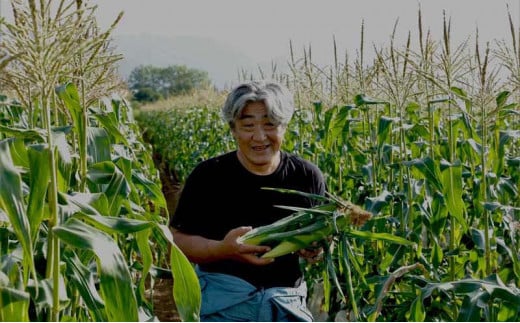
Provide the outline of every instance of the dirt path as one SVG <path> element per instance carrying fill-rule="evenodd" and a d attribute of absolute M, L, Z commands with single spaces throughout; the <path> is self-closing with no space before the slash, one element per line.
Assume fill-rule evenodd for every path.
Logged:
<path fill-rule="evenodd" d="M 173 279 L 157 279 L 155 285 L 152 299 L 153 301 L 154 313 L 161 322 L 180 322 L 181 320 L 177 311 L 176 308 L 172 293 Z"/>

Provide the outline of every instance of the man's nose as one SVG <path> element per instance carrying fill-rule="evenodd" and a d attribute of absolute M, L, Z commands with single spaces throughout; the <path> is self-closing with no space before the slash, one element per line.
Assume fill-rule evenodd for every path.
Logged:
<path fill-rule="evenodd" d="M 265 140 L 266 136 L 266 134 L 263 128 L 261 127 L 255 127 L 253 134 L 253 140 L 260 141 L 261 141 Z"/>

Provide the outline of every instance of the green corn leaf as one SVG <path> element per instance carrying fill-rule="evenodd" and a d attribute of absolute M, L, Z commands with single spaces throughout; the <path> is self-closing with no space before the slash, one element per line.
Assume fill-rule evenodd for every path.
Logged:
<path fill-rule="evenodd" d="M 180 316 L 183 321 L 199 321 L 201 301 L 201 293 L 199 281 L 193 267 L 181 250 L 175 245 L 171 232 L 167 226 L 163 225 L 158 225 L 159 230 L 163 236 L 171 245 L 171 252 L 170 257 L 172 274 L 174 278 L 173 293 Z"/>
<path fill-rule="evenodd" d="M 22 182 L 21 177 L 15 167 L 11 158 L 8 140 L 1 140 L 0 145 L 0 208 L 4 210 L 7 215 L 17 237 L 22 247 L 24 256 L 23 259 L 24 265 L 24 281 L 27 283 L 30 271 L 36 278 L 36 273 L 34 265 L 34 260 L 33 245 L 31 237 L 31 229 L 29 221 L 27 217 L 22 190 Z"/>
<path fill-rule="evenodd" d="M 338 255 L 339 259 L 339 265 L 340 273 L 343 273 L 344 278 L 346 283 L 346 287 L 348 298 L 350 302 L 356 321 L 359 316 L 359 312 L 357 304 L 357 300 L 354 292 L 354 288 L 352 278 L 351 263 L 349 258 L 349 254 L 348 250 L 350 246 L 349 245 L 348 240 L 344 233 L 342 233 L 339 238 L 338 245 L 339 243 L 339 251 Z"/>
<path fill-rule="evenodd" d="M 449 164 L 448 162 L 442 162 L 445 167 L 441 172 L 442 176 L 443 189 L 442 191 L 445 198 L 450 213 L 461 225 L 464 231 L 467 231 L 468 226 L 464 218 L 464 213 L 465 207 L 463 199 L 462 201 L 463 188 L 462 167 L 460 163 Z"/>
<path fill-rule="evenodd" d="M 378 233 L 366 231 L 349 230 L 345 232 L 348 236 L 356 238 L 375 240 L 384 241 L 397 244 L 411 246 L 415 245 L 415 242 L 406 239 L 389 233 Z"/>
<path fill-rule="evenodd" d="M 482 301 L 483 296 L 487 296 L 483 293 L 479 293 L 479 291 L 467 294 L 464 297 L 457 321 L 462 322 L 473 322 L 480 321 L 481 317 L 480 308 L 477 303 Z"/>
<path fill-rule="evenodd" d="M 366 210 L 373 214 L 377 214 L 384 206 L 388 205 L 389 201 L 391 201 L 392 197 L 392 195 L 389 191 L 385 190 L 383 190 L 378 196 L 374 197 L 370 197 L 366 199 Z"/>
<path fill-rule="evenodd" d="M 110 181 L 115 171 L 115 164 L 111 161 L 105 161 L 90 165 L 88 171 L 87 176 L 90 181 L 95 184 L 108 184 Z"/>
<path fill-rule="evenodd" d="M 133 167 L 133 162 L 131 158 L 119 156 L 115 158 L 114 157 L 113 161 L 118 169 L 119 169 L 124 176 L 126 182 L 129 186 L 129 193 L 128 200 L 136 203 L 141 204 L 139 192 L 132 179 Z"/>
<path fill-rule="evenodd" d="M 50 159 L 50 152 L 47 145 L 40 145 L 32 145 L 28 147 L 28 154 L 30 166 L 30 179 L 31 187 L 27 209 L 27 215 L 30 221 L 31 232 L 31 236 L 34 242 L 35 239 L 44 215 L 44 210 L 45 200 L 49 183 L 50 183 L 50 167 L 40 167 L 43 165 L 47 165 Z"/>
<path fill-rule="evenodd" d="M 20 138 L 8 138 L 10 139 L 5 139 L 8 143 L 11 155 L 12 160 L 14 165 L 23 169 L 30 169 L 27 147 L 24 140 Z"/>
<path fill-rule="evenodd" d="M 493 274 L 486 278 L 482 284 L 482 289 L 489 293 L 491 297 L 496 299 L 500 299 L 505 301 L 517 308 L 520 308 L 520 289 L 516 286 L 506 286 L 501 280 L 497 274 Z"/>
<path fill-rule="evenodd" d="M 499 309 L 498 310 L 497 317 L 496 321 L 501 322 L 518 322 L 519 320 L 520 314 L 517 307 L 511 304 L 507 303 L 502 303 Z M 477 318 L 472 321 L 476 321 L 479 319 Z M 465 321 L 469 323 L 470 320 Z"/>
<path fill-rule="evenodd" d="M 108 184 L 104 191 L 108 199 L 109 205 L 109 214 L 114 216 L 118 215 L 123 201 L 130 195 L 131 189 L 129 182 L 126 179 L 123 173 L 113 162 L 109 161 L 98 163 L 89 167 L 87 176 L 90 181 L 95 184 Z"/>
<path fill-rule="evenodd" d="M 342 302 L 346 302 L 346 298 L 344 294 L 343 289 L 340 284 L 339 281 L 334 264 L 334 262 L 332 258 L 332 253 L 330 249 L 325 246 L 324 246 L 323 250 L 326 269 L 328 273 L 328 277 L 334 284 L 337 289 Z"/>
<path fill-rule="evenodd" d="M 126 262 L 119 248 L 112 238 L 106 234 L 76 219 L 73 218 L 68 220 L 65 224 L 55 227 L 53 230 L 58 237 L 63 241 L 73 247 L 92 251 L 97 256 L 101 292 L 105 305 L 108 321 L 138 321 L 137 301 L 134 293 L 132 279 Z"/>
<path fill-rule="evenodd" d="M 116 217 L 104 216 L 87 215 L 87 214 L 78 213 L 73 217 L 83 220 L 94 227 L 99 229 L 107 233 L 112 234 L 118 233 L 121 234 L 126 234 L 138 232 L 148 229 L 152 226 L 152 222 L 133 219 Z"/>
<path fill-rule="evenodd" d="M 274 205 L 275 207 L 283 209 L 290 210 L 294 212 L 298 212 L 299 213 L 292 216 L 296 217 L 297 215 L 310 214 L 314 214 L 331 216 L 332 215 L 334 210 L 338 207 L 334 204 L 323 204 L 325 205 L 320 205 L 316 207 L 310 208 L 306 208 L 291 206 L 278 205 Z"/>
<path fill-rule="evenodd" d="M 502 91 L 495 97 L 496 105 L 499 110 L 501 108 L 506 104 L 507 100 L 511 94 L 511 92 L 509 91 Z"/>
<path fill-rule="evenodd" d="M 505 131 L 499 131 L 499 138 L 498 147 L 493 147 L 496 151 L 495 159 L 494 171 L 498 176 L 502 176 L 504 169 L 504 162 L 506 151 L 506 145 L 513 140 L 517 140 L 520 136 L 520 130 L 509 130 Z"/>
<path fill-rule="evenodd" d="M 95 272 L 91 272 L 88 267 L 83 264 L 74 251 L 67 249 L 62 259 L 67 264 L 66 269 L 67 278 L 77 289 L 90 312 L 94 321 L 107 321 L 104 302 L 97 290 L 94 279 Z"/>
<path fill-rule="evenodd" d="M 434 244 L 431 256 L 432 260 L 431 258 L 432 263 L 436 269 L 437 269 L 442 262 L 444 255 L 443 251 L 441 247 L 438 243 L 439 242 L 435 241 Z"/>
<path fill-rule="evenodd" d="M 70 150 L 70 146 L 67 141 L 66 134 L 67 130 L 61 131 L 57 131 L 54 128 L 53 133 L 53 138 L 56 150 L 57 150 L 58 178 L 58 190 L 64 192 L 68 190 L 70 186 L 70 181 L 72 176 L 73 170 L 73 161 L 72 156 Z"/>
<path fill-rule="evenodd" d="M 404 165 L 408 166 L 412 166 L 421 172 L 426 179 L 428 183 L 432 184 L 437 191 L 442 191 L 441 174 L 437 163 L 429 157 L 421 159 L 415 159 L 409 162 L 403 162 Z"/>
<path fill-rule="evenodd" d="M 0 286 L 0 322 L 29 322 L 29 317 L 28 313 L 30 298 L 30 294 L 22 290 L 17 289 L 10 287 L 4 286 Z"/>
<path fill-rule="evenodd" d="M 421 296 L 419 295 L 418 297 L 414 299 L 410 308 L 410 315 L 409 320 L 415 322 L 423 322 L 426 316 L 425 309 L 424 310 L 423 300 Z"/>
<path fill-rule="evenodd" d="M 473 279 L 464 279 L 450 282 L 434 283 L 428 283 L 422 290 L 423 299 L 431 296 L 435 290 L 450 291 L 463 294 L 470 294 L 474 292 L 486 293 L 493 298 L 497 298 L 507 302 L 517 308 L 520 308 L 520 290 L 516 287 L 512 286 L 510 287 L 506 287 L 496 274 L 494 274 L 483 280 Z"/>
<path fill-rule="evenodd" d="M 110 149 L 110 139 L 108 134 L 106 130 L 102 128 L 96 127 L 87 127 L 87 151 L 92 160 L 92 163 L 97 163 L 111 160 Z"/>
<path fill-rule="evenodd" d="M 157 206 L 166 208 L 166 201 L 161 189 L 158 185 L 150 180 L 141 172 L 132 169 L 132 182 L 142 189 L 146 193 L 149 198 L 157 204 Z"/>
<path fill-rule="evenodd" d="M 88 121 L 83 119 L 83 114 L 82 116 L 84 107 L 82 107 L 78 91 L 76 86 L 73 83 L 69 82 L 67 83 L 56 87 L 55 90 L 58 96 L 63 102 L 73 120 L 73 130 L 76 135 L 78 139 L 79 149 L 80 155 L 86 155 L 87 149 L 87 124 L 84 123 Z"/>
<path fill-rule="evenodd" d="M 327 197 L 320 195 L 309 193 L 303 192 L 296 190 L 279 188 L 265 187 L 261 187 L 261 189 L 266 190 L 278 191 L 278 192 L 291 194 L 295 194 L 320 201 L 324 201 L 331 202 L 331 199 Z"/>
<path fill-rule="evenodd" d="M 30 141 L 45 142 L 45 131 L 42 129 L 31 129 L 21 128 L 7 127 L 0 124 L 0 133 L 3 133 L 10 137 L 14 137 Z"/>
<path fill-rule="evenodd" d="M 72 196 L 62 194 L 61 197 L 63 200 L 67 201 L 71 215 L 88 223 L 94 227 L 110 234 L 126 234 L 138 232 L 149 228 L 152 226 L 152 222 L 135 219 L 108 216 L 109 212 L 108 200 L 106 198 L 105 194 L 101 193 L 92 194 L 88 193 L 78 193 Z"/>
<path fill-rule="evenodd" d="M 121 206 L 124 200 L 126 200 L 130 194 L 131 190 L 130 186 L 128 182 L 121 171 L 117 168 L 116 168 L 112 178 L 107 187 L 104 193 L 108 196 L 109 204 L 110 214 L 115 216 L 119 214 Z"/>
<path fill-rule="evenodd" d="M 74 205 L 80 211 L 87 214 L 94 215 L 101 215 L 108 216 L 110 211 L 109 206 L 108 199 L 104 193 L 76 193 L 73 195 L 67 195 L 63 197 L 70 205 Z"/>
<path fill-rule="evenodd" d="M 31 298 L 37 307 L 51 309 L 53 305 L 53 279 L 42 279 L 38 282 L 38 286 L 35 286 L 32 280 L 29 284 L 27 288 L 31 295 Z M 61 274 L 59 277 L 58 289 L 59 305 L 60 308 L 64 308 L 70 301 L 67 295 L 65 287 L 65 283 Z"/>
<path fill-rule="evenodd" d="M 149 240 L 152 232 L 151 228 L 146 230 L 141 230 L 135 234 L 137 244 L 139 249 L 140 259 L 142 263 L 141 276 L 139 282 L 138 288 L 140 295 L 142 299 L 146 299 L 145 292 L 145 283 L 147 278 L 153 264 L 153 257 Z"/>
<path fill-rule="evenodd" d="M 328 268 L 326 266 L 322 266 L 322 274 L 324 293 L 324 297 L 322 305 L 322 310 L 325 312 L 329 312 L 331 305 L 332 287 L 331 285 Z"/>
<path fill-rule="evenodd" d="M 378 123 L 378 129 L 377 133 L 378 141 L 377 139 L 378 149 L 380 149 L 381 148 L 383 144 L 387 141 L 388 136 L 391 132 L 391 127 L 393 122 L 397 122 L 398 120 L 397 118 L 393 118 L 382 116 L 381 116 Z"/>
<path fill-rule="evenodd" d="M 110 136 L 114 139 L 112 143 L 121 143 L 129 147 L 129 145 L 127 140 L 119 128 L 119 122 L 114 111 L 110 112 L 105 112 L 99 111 L 98 113 L 94 114 L 94 116 L 104 128 Z"/>
<path fill-rule="evenodd" d="M 432 211 L 431 225 L 430 230 L 438 237 L 444 231 L 446 222 L 448 217 L 448 209 L 445 202 L 444 203 L 445 199 L 440 192 L 435 192 L 432 199 L 431 204 L 431 213 Z"/>
<path fill-rule="evenodd" d="M 343 232 L 341 235 L 341 247 L 344 248 L 343 251 L 346 256 L 348 261 L 349 261 L 349 264 L 353 266 L 361 281 L 364 285 L 367 285 L 367 280 L 366 282 L 365 276 L 361 268 L 363 266 L 362 265 L 358 256 L 357 258 L 351 244 L 349 243 L 347 235 Z"/>
<path fill-rule="evenodd" d="M 334 139 L 334 140 L 338 140 L 343 139 L 343 138 L 342 134 L 347 122 L 348 122 L 348 114 L 350 109 L 344 106 L 338 109 L 340 110 L 335 110 L 337 113 L 334 114 L 334 118 L 333 118 L 331 127 L 330 128 L 330 132 L 327 136 Z"/>

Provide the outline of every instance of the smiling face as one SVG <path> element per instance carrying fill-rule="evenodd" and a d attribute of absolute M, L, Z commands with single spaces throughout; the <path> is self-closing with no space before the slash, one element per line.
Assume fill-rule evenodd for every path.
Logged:
<path fill-rule="evenodd" d="M 237 143 L 238 149 L 237 155 L 239 160 L 244 167 L 251 172 L 258 175 L 267 175 L 273 173 L 280 163 L 280 149 L 285 131 L 285 127 L 281 125 L 275 125 L 268 119 L 266 105 L 260 101 L 248 103 L 243 109 L 240 116 L 235 122 L 232 128 L 232 133 Z"/>

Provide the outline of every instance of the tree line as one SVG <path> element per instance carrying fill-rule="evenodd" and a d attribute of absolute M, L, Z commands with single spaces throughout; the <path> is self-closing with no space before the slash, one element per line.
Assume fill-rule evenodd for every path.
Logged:
<path fill-rule="evenodd" d="M 128 88 L 132 91 L 134 100 L 143 103 L 148 103 L 178 95 L 188 94 L 195 90 L 209 87 L 211 83 L 208 73 L 204 71 L 182 65 L 173 65 L 165 67 L 159 67 L 151 65 L 140 65 L 132 70 L 128 78 Z"/>

